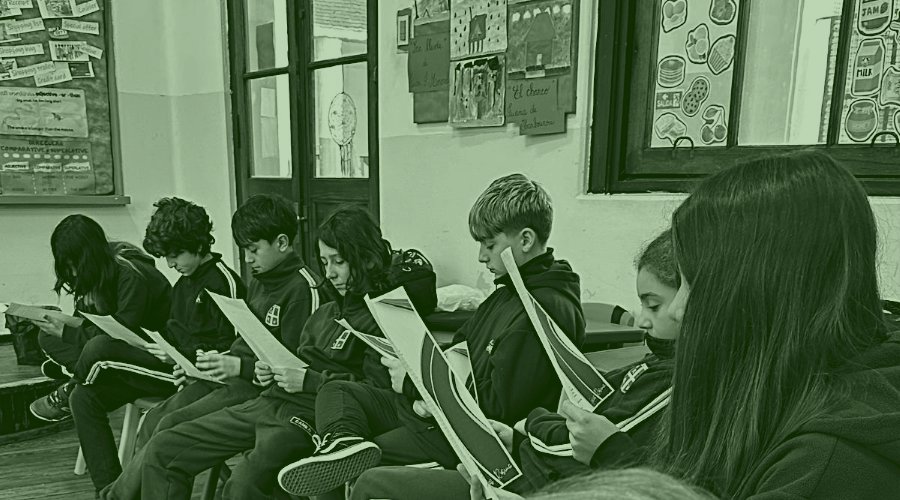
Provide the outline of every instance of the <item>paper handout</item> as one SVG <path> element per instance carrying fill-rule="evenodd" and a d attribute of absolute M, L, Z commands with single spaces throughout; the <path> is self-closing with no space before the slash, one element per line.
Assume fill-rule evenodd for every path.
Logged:
<path fill-rule="evenodd" d="M 577 406 L 588 411 L 592 411 L 614 392 L 613 388 L 563 332 L 525 287 L 511 251 L 508 247 L 501 254 L 504 265 L 544 348 L 547 353 L 568 398 Z"/>
<path fill-rule="evenodd" d="M 364 333 L 359 331 L 354 328 L 344 319 L 335 319 L 335 322 L 359 338 L 370 347 L 383 356 L 395 359 L 399 358 L 398 357 L 393 345 L 388 339 Z"/>
<path fill-rule="evenodd" d="M 304 368 L 308 365 L 288 350 L 285 346 L 278 341 L 250 310 L 243 300 L 226 297 L 206 290 L 212 299 L 259 359 L 273 368 Z"/>
<path fill-rule="evenodd" d="M 157 332 L 150 331 L 143 329 L 144 333 L 146 334 L 170 356 L 175 362 L 179 366 L 183 369 L 186 375 L 192 378 L 218 383 L 223 383 L 218 380 L 202 372 L 173 346 L 167 341 Z"/>
<path fill-rule="evenodd" d="M 488 420 L 473 398 L 465 388 L 465 380 L 453 371 L 444 353 L 411 304 L 405 291 L 402 287 L 375 299 L 366 298 L 367 305 L 387 338 L 392 342 L 411 379 L 446 437 L 470 475 L 479 479 L 488 494 L 493 497 L 493 488 L 501 488 L 521 476 L 521 471 L 493 430 Z"/>
<path fill-rule="evenodd" d="M 6 313 L 10 315 L 32 320 L 43 321 L 45 317 L 51 317 L 71 327 L 77 327 L 84 323 L 82 319 L 65 314 L 59 311 L 41 308 L 36 306 L 26 305 L 15 303 L 10 303 Z"/>
<path fill-rule="evenodd" d="M 147 342 L 138 335 L 120 323 L 111 316 L 104 316 L 82 313 L 85 317 L 110 336 L 123 341 L 133 346 L 143 350 Z"/>

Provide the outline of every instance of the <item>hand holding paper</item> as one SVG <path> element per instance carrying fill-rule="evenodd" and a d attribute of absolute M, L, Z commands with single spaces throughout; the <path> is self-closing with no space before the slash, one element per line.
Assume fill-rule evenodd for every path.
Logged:
<path fill-rule="evenodd" d="M 153 355 L 162 362 L 168 364 L 175 364 L 175 361 L 173 359 L 162 347 L 155 343 L 146 343 L 145 348 L 149 353 Z"/>
<path fill-rule="evenodd" d="M 14 316 L 36 321 L 46 321 L 46 317 L 51 317 L 60 322 L 68 326 L 76 327 L 81 326 L 84 320 L 63 313 L 59 311 L 15 303 L 10 303 L 5 313 Z"/>
<path fill-rule="evenodd" d="M 197 362 L 196 366 L 205 376 L 217 381 L 221 382 L 229 378 L 240 376 L 241 363 L 241 359 L 235 356 L 207 352 L 197 357 Z"/>
<path fill-rule="evenodd" d="M 47 314 L 43 320 L 29 320 L 34 324 L 40 328 L 43 332 L 54 337 L 61 338 L 64 330 L 64 324 L 60 321 L 48 315 Z"/>
<path fill-rule="evenodd" d="M 388 339 L 360 332 L 352 327 L 345 319 L 335 319 L 336 322 L 343 327 L 365 342 L 370 347 L 383 356 L 386 357 L 396 358 L 397 356 L 393 345 Z"/>
<path fill-rule="evenodd" d="M 282 368 L 273 368 L 271 373 L 274 373 L 274 381 L 284 390 L 289 393 L 296 393 L 303 392 L 303 385 L 306 373 L 306 368 Z"/>
<path fill-rule="evenodd" d="M 603 442 L 615 433 L 619 431 L 618 427 L 605 417 L 579 408 L 570 401 L 564 401 L 560 408 L 560 414 L 567 418 L 566 425 L 569 431 L 569 436 L 574 459 L 588 466 L 594 454 Z"/>
<path fill-rule="evenodd" d="M 255 383 L 261 386 L 267 386 L 272 383 L 274 376 L 271 367 L 262 361 L 258 360 L 255 363 L 254 371 Z"/>
<path fill-rule="evenodd" d="M 156 332 L 149 331 L 145 329 L 144 331 L 156 344 L 150 343 L 146 344 L 147 350 L 161 359 L 161 357 L 152 351 L 159 350 L 182 370 L 183 374 L 193 378 L 216 382 L 220 381 L 201 371 L 185 357 L 160 334 Z M 176 378 L 175 385 L 182 385 L 179 381 L 180 375 L 173 370 L 173 374 Z"/>
<path fill-rule="evenodd" d="M 407 375 L 407 371 L 399 359 L 388 357 L 381 357 L 381 364 L 388 368 L 391 379 L 391 386 L 393 390 L 399 394 L 403 394 L 403 386 Z"/>

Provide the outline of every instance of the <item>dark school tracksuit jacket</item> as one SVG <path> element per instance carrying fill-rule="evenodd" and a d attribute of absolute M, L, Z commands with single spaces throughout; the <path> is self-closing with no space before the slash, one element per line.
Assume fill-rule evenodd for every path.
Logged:
<path fill-rule="evenodd" d="M 617 432 L 607 438 L 595 452 L 589 467 L 568 456 L 558 456 L 553 448 L 569 444 L 570 440 L 565 417 L 542 408 L 533 409 L 527 418 L 525 428 L 528 436 L 524 438 L 516 432 L 516 459 L 522 466 L 526 482 L 516 482 L 516 492 L 524 493 L 538 489 L 549 483 L 593 469 L 613 468 L 642 462 L 644 452 L 652 442 L 663 415 L 662 408 L 657 406 L 657 410 L 626 432 Z M 609 372 L 603 375 L 615 390 L 595 411 L 615 424 L 623 422 L 639 413 L 671 388 L 674 365 L 674 357 L 648 353 L 641 361 Z"/>
<path fill-rule="evenodd" d="M 75 306 L 76 316 L 80 316 L 79 312 L 102 315 L 111 315 L 123 325 L 144 337 L 141 328 L 153 331 L 164 331 L 170 312 L 172 287 L 163 274 L 155 267 L 153 258 L 130 244 L 112 241 L 110 245 L 116 257 L 115 277 L 116 289 L 105 291 L 91 303 L 80 297 Z M 79 327 L 65 326 L 62 333 L 62 341 L 82 348 L 91 338 L 105 333 L 91 322 L 86 320 Z"/>
<path fill-rule="evenodd" d="M 726 496 L 737 498 L 768 499 L 798 498 L 831 499 L 884 499 L 900 497 L 900 332 L 893 332 L 881 343 L 867 350 L 833 374 L 834 383 L 840 384 L 841 390 L 837 399 L 828 411 L 810 421 L 764 456 L 748 476 L 738 491 Z"/>
<path fill-rule="evenodd" d="M 247 302 L 249 308 L 254 314 L 280 342 L 292 351 L 296 351 L 301 333 L 309 317 L 320 306 L 322 299 L 318 285 L 321 280 L 302 260 L 296 253 L 291 253 L 279 264 L 269 271 L 255 275 L 249 286 Z M 256 356 L 244 340 L 239 335 L 231 345 L 230 354 L 241 358 L 240 378 L 249 381 L 253 380 L 256 360 Z"/>
<path fill-rule="evenodd" d="M 321 307 L 310 318 L 300 337 L 297 356 L 308 364 L 303 386 L 303 395 L 315 394 L 326 383 L 333 380 L 355 381 L 386 389 L 390 389 L 390 378 L 386 368 L 380 362 L 381 356 L 361 340 L 334 321 L 343 318 L 358 331 L 379 337 L 383 335 L 365 303 L 362 295 L 349 294 Z M 433 310 L 436 303 L 436 279 L 431 263 L 419 252 L 414 250 L 392 252 L 392 262 L 380 283 L 370 295 L 386 292 L 403 285 L 415 308 L 420 311 Z M 300 403 L 306 397 L 288 393 L 276 385 L 266 390 L 263 395 Z"/>
<path fill-rule="evenodd" d="M 479 404 L 486 417 L 510 425 L 526 417 L 532 408 L 553 406 L 558 402 L 561 385 L 551 363 L 507 274 L 494 281 L 498 287 L 479 307 L 473 317 L 462 326 L 455 336 L 453 343 L 467 342 Z M 568 336 L 577 347 L 584 341 L 585 322 L 580 299 L 580 279 L 567 262 L 554 260 L 552 248 L 545 253 L 520 266 L 520 273 L 527 289 Z M 418 438 L 420 447 L 425 450 L 445 448 L 445 437 L 439 432 L 434 432 L 436 425 L 433 419 L 421 419 L 412 408 L 412 402 L 420 396 L 408 379 L 403 387 L 408 400 L 398 409 L 399 418 Z M 446 467 L 453 467 L 453 463 L 443 463 L 448 457 L 433 457 Z"/>
<path fill-rule="evenodd" d="M 165 338 L 192 362 L 196 359 L 196 350 L 208 351 L 213 350 L 221 352 L 227 350 L 235 340 L 235 332 L 232 325 L 206 292 L 208 291 L 231 298 L 242 299 L 246 296 L 246 287 L 237 274 L 222 262 L 220 253 L 212 253 L 212 259 L 198 267 L 192 275 L 180 277 L 174 286 L 172 292 L 172 303 L 170 317 L 166 324 Z"/>

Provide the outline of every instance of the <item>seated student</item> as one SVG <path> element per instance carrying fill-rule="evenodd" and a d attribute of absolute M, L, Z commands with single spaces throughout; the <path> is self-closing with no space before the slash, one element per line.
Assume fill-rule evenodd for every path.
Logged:
<path fill-rule="evenodd" d="M 524 440 L 508 426 L 498 422 L 492 422 L 501 439 L 514 452 L 513 456 L 521 466 L 523 477 L 513 482 L 507 489 L 520 493 L 532 492 L 552 482 L 596 469 L 615 467 L 640 460 L 640 451 L 651 444 L 662 418 L 662 405 L 654 405 L 655 400 L 668 396 L 674 363 L 674 339 L 678 336 L 679 325 L 668 316 L 667 308 L 680 285 L 680 277 L 674 260 L 670 231 L 665 231 L 654 239 L 637 259 L 637 290 L 642 306 L 637 325 L 647 330 L 646 343 L 652 352 L 639 361 L 603 375 L 616 390 L 594 413 L 582 410 L 565 401 L 562 415 L 539 408 L 532 411 L 525 424 L 530 438 Z M 469 487 L 465 479 L 455 471 L 418 469 L 407 467 L 380 467 L 368 471 L 359 477 L 352 490 L 352 499 L 389 498 L 396 500 L 422 498 L 437 499 L 451 499 L 465 497 Z M 637 414 L 640 419 L 625 434 L 613 422 L 629 422 Z M 571 456 L 560 456 L 569 442 Z"/>
<path fill-rule="evenodd" d="M 256 194 L 239 207 L 232 217 L 232 232 L 253 275 L 247 296 L 248 306 L 274 336 L 291 349 L 296 348 L 301 331 L 309 316 L 320 305 L 319 278 L 293 250 L 293 242 L 297 232 L 297 216 L 289 202 L 280 196 Z M 241 337 L 232 338 L 231 350 L 226 353 L 222 344 L 197 345 L 196 367 L 220 380 L 222 384 L 204 381 L 186 381 L 181 371 L 176 367 L 181 390 L 146 414 L 137 436 L 135 455 L 118 479 L 100 493 L 105 498 L 133 498 L 139 496 L 141 467 L 144 446 L 154 433 L 223 408 L 255 398 L 262 389 L 252 383 L 255 356 Z M 152 230 L 148 227 L 147 241 L 155 247 L 162 236 L 163 225 L 153 226 Z M 218 307 L 209 301 L 208 305 L 219 315 Z"/>
<path fill-rule="evenodd" d="M 300 337 L 296 356 L 309 365 L 305 369 L 273 367 L 257 362 L 255 371 L 259 384 L 269 386 L 258 398 L 180 424 L 158 433 L 146 446 L 141 481 L 143 498 L 188 498 L 195 475 L 241 452 L 246 452 L 225 485 L 224 498 L 271 498 L 277 487 L 276 474 L 283 465 L 314 451 L 315 394 L 324 383 L 333 380 L 361 382 L 389 388 L 389 376 L 374 351 L 335 320 L 345 319 L 357 330 L 374 335 L 381 335 L 363 299 L 366 294 L 377 295 L 401 285 L 405 287 L 415 305 L 422 310 L 433 310 L 436 303 L 435 278 L 429 262 L 417 251 L 393 252 L 369 214 L 358 206 L 338 209 L 325 220 L 319 229 L 319 256 L 328 281 L 325 287 L 336 295 L 336 301 L 322 306 L 310 317 Z"/>
<path fill-rule="evenodd" d="M 546 247 L 552 224 L 551 199 L 540 185 L 520 174 L 513 174 L 493 181 L 476 201 L 469 214 L 470 233 L 481 244 L 478 259 L 496 276 L 497 289 L 483 302 L 474 315 L 457 333 L 454 343 L 467 342 L 479 404 L 487 417 L 510 425 L 526 416 L 531 408 L 555 405 L 559 399 L 560 383 L 515 291 L 500 256 L 504 249 L 511 248 L 526 287 L 578 346 L 583 341 L 585 324 L 580 301 L 580 281 L 567 262 L 555 260 L 552 249 Z M 416 396 L 415 390 L 397 360 L 382 360 L 391 370 L 393 391 L 372 386 L 335 381 L 321 389 L 316 401 L 316 426 L 323 440 L 314 456 L 287 466 L 279 473 L 279 483 L 290 493 L 302 496 L 314 496 L 335 488 L 380 462 L 386 465 L 414 464 L 434 461 L 450 469 L 458 462 L 455 452 L 429 414 L 420 411 L 423 405 L 406 396 Z"/>
<path fill-rule="evenodd" d="M 878 243 L 875 219 L 864 189 L 852 174 L 825 155 L 807 153 L 764 158 L 730 168 L 705 179 L 673 215 L 674 250 L 683 281 L 670 310 L 683 327 L 675 357 L 674 389 L 653 463 L 656 467 L 726 498 L 895 498 L 900 487 L 900 335 L 885 324 L 879 294 L 877 264 Z"/>
<path fill-rule="evenodd" d="M 173 392 L 171 368 L 149 352 L 108 336 L 88 320 L 75 328 L 47 316 L 46 321 L 36 321 L 40 328 L 39 342 L 59 371 L 64 367 L 73 377 L 55 391 L 29 405 L 31 413 L 42 420 L 57 421 L 74 416 L 77 433 L 95 487 L 99 490 L 118 475 L 119 466 L 113 434 L 106 413 L 140 397 L 169 395 Z M 75 295 L 76 316 L 84 313 L 111 315 L 125 326 L 137 332 L 142 328 L 163 332 L 170 309 L 171 286 L 165 277 L 154 267 L 152 258 L 130 244 L 108 242 L 105 233 L 98 223 L 84 215 L 70 215 L 58 224 L 50 238 L 57 278 L 55 291 L 65 290 Z M 45 371 L 52 372 L 54 365 L 47 362 Z M 49 373 L 58 377 L 61 373 Z"/>

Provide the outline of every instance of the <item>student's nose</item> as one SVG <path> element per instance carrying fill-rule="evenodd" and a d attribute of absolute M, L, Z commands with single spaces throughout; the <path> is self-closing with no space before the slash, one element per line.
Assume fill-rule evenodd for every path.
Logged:
<path fill-rule="evenodd" d="M 478 261 L 481 263 L 487 263 L 489 260 L 489 256 L 487 251 L 483 248 L 479 248 L 478 255 Z"/>
<path fill-rule="evenodd" d="M 645 314 L 643 310 L 639 314 L 637 318 L 637 326 L 642 329 L 647 330 L 652 329 L 652 322 L 649 317 Z"/>
<path fill-rule="evenodd" d="M 327 279 L 332 280 L 337 277 L 337 273 L 332 265 L 326 265 L 325 268 L 325 275 Z"/>
<path fill-rule="evenodd" d="M 244 255 L 244 262 L 250 264 L 254 262 L 254 259 L 250 252 L 245 252 Z"/>
<path fill-rule="evenodd" d="M 176 264 L 175 260 L 167 257 L 166 259 L 167 263 L 167 264 L 170 269 L 175 267 L 176 265 Z"/>

